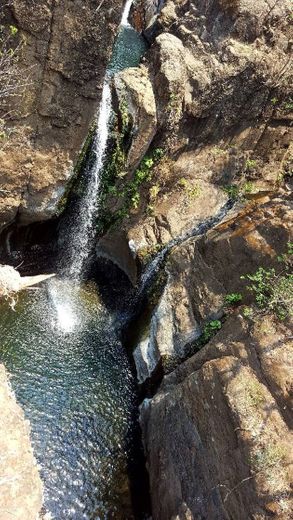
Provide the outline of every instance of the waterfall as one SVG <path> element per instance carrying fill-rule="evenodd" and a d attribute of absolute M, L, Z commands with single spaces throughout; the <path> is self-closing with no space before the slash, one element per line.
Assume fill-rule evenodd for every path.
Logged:
<path fill-rule="evenodd" d="M 128 21 L 129 16 L 131 7 L 133 2 L 133 0 L 126 0 L 126 1 L 122 15 L 120 26 L 124 27 L 130 25 Z"/>
<path fill-rule="evenodd" d="M 126 66 L 117 51 L 123 44 L 121 37 L 123 30 L 133 30 L 128 22 L 129 13 L 133 0 L 127 0 L 121 17 L 120 30 L 112 51 L 115 56 L 109 64 L 105 76 L 102 92 L 102 96 L 97 116 L 96 130 L 93 145 L 93 158 L 85 173 L 85 186 L 82 187 L 84 193 L 75 210 L 74 216 L 64 233 L 66 238 L 63 256 L 66 263 L 62 273 L 62 280 L 55 279 L 49 282 L 47 286 L 49 298 L 55 310 L 55 316 L 52 325 L 57 328 L 60 332 L 67 333 L 73 332 L 79 325 L 79 321 L 71 302 L 74 283 L 79 285 L 84 274 L 86 263 L 93 245 L 95 234 L 95 222 L 98 215 L 100 201 L 101 177 L 106 156 L 112 108 L 111 90 L 110 83 L 112 75 Z"/>
<path fill-rule="evenodd" d="M 78 281 L 82 276 L 85 264 L 90 252 L 95 233 L 95 217 L 97 216 L 99 208 L 99 195 L 101 184 L 101 175 L 103 168 L 106 155 L 111 113 L 111 96 L 110 79 L 115 70 L 109 65 L 105 78 L 102 93 L 102 97 L 98 113 L 97 125 L 93 148 L 94 158 L 93 164 L 88 168 L 86 182 L 85 192 L 78 210 L 75 215 L 74 222 L 70 231 L 70 242 L 68 245 L 68 266 L 67 264 L 65 276 Z M 124 27 L 130 26 L 128 19 L 133 0 L 127 0 L 125 4 L 120 23 L 120 29 Z"/>
<path fill-rule="evenodd" d="M 94 218 L 98 210 L 99 202 L 99 193 L 101 181 L 101 174 L 105 158 L 109 131 L 109 124 L 111 112 L 111 92 L 108 77 L 106 73 L 102 94 L 93 149 L 94 155 L 94 162 L 87 172 L 87 183 L 84 196 L 78 212 L 75 216 L 75 222 L 70 233 L 69 258 L 69 278 L 78 279 L 82 276 L 83 267 L 91 248 L 92 240 L 94 236 Z"/>

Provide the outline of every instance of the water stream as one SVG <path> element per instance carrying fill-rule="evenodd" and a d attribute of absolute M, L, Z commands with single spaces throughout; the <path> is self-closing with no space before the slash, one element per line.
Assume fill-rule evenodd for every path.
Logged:
<path fill-rule="evenodd" d="M 111 117 L 111 100 L 110 79 L 113 73 L 127 66 L 137 65 L 145 47 L 144 42 L 127 22 L 132 1 L 127 0 L 122 18 L 120 31 L 113 49 L 113 56 L 104 81 L 101 102 L 97 117 L 97 128 L 94 141 L 94 160 L 86 172 L 86 183 L 81 203 L 76 207 L 74 217 L 62 240 L 66 250 L 66 269 L 62 270 L 62 276 L 51 281 L 37 290 L 21 294 L 15 312 L 4 302 L 0 304 L 0 329 L 1 333 L 0 358 L 11 374 L 11 385 L 31 424 L 34 451 L 41 469 L 41 476 L 44 482 L 45 508 L 55 520 L 133 519 L 129 478 L 133 455 L 133 444 L 137 425 L 135 421 L 137 406 L 136 386 L 128 359 L 119 339 L 119 335 L 113 325 L 113 318 L 103 305 L 96 285 L 85 281 L 84 270 L 95 232 L 95 220 L 98 216 L 100 179 L 106 153 Z"/>

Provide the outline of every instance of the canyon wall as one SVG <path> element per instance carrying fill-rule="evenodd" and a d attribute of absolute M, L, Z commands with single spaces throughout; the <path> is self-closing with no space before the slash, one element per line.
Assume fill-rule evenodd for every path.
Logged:
<path fill-rule="evenodd" d="M 154 520 L 185 519 L 242 519 L 291 518 L 290 488 L 292 456 L 290 427 L 292 420 L 289 403 L 292 377 L 291 317 L 283 321 L 269 308 L 259 312 L 242 276 L 255 272 L 259 267 L 278 270 L 280 256 L 285 253 L 292 236 L 292 71 L 290 57 L 292 49 L 292 24 L 289 1 L 241 0 L 177 1 L 167 0 L 158 14 L 155 2 L 138 2 L 134 8 L 132 20 L 150 42 L 150 48 L 139 68 L 124 71 L 115 84 L 119 101 L 126 100 L 121 117 L 127 112 L 132 126 L 132 136 L 122 181 L 115 182 L 118 192 L 127 193 L 127 182 L 132 199 L 123 209 L 119 225 L 141 270 L 169 242 L 217 213 L 229 198 L 235 200 L 234 208 L 220 224 L 203 236 L 192 238 L 173 248 L 163 265 L 134 351 L 138 379 L 150 396 L 141 406 L 141 419 L 150 485 Z M 241 305 L 229 308 L 224 304 L 226 295 L 239 293 L 242 299 Z M 110 227 L 107 233 L 108 253 L 118 234 Z M 117 202 L 110 192 L 108 209 L 117 215 Z M 142 162 L 139 171 L 134 168 L 145 156 L 151 163 Z M 137 179 L 145 174 L 146 181 L 140 184 Z M 288 297 L 292 303 L 292 278 Z M 219 327 L 210 334 L 209 324 Z M 151 140 L 147 153 L 143 145 Z"/>
<path fill-rule="evenodd" d="M 1 520 L 6 520 L 13 518 L 20 520 L 36 520 L 41 509 L 42 503 L 42 495 L 43 489 L 35 459 L 34 458 L 29 437 L 30 431 L 29 426 L 20 407 L 16 402 L 14 395 L 11 390 L 4 367 L 0 364 L 0 408 L 1 412 L 0 431 L 0 514 Z"/>
<path fill-rule="evenodd" d="M 99 6 L 95 0 L 80 0 L 73 2 L 66 0 L 46 0 L 27 2 L 23 0 L 12 0 L 4 3 L 0 13 L 1 23 L 12 30 L 11 47 L 17 49 L 18 82 L 23 86 L 4 105 L 1 99 L 0 117 L 5 117 L 5 126 L 0 145 L 0 229 L 17 217 L 21 224 L 48 219 L 60 212 L 65 193 L 83 143 L 87 135 L 100 99 L 105 71 L 121 14 L 122 3 L 115 0 L 108 0 Z"/>

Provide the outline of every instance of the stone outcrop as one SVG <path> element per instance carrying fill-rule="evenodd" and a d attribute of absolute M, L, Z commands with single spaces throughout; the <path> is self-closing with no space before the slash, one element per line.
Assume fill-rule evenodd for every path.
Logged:
<path fill-rule="evenodd" d="M 240 518 L 266 519 L 272 517 L 289 520 L 291 513 L 290 483 L 292 479 L 292 432 L 293 416 L 290 404 L 292 397 L 292 320 L 288 317 L 284 323 L 268 312 L 259 313 L 255 310 L 246 317 L 244 310 L 251 304 L 252 296 L 240 276 L 254 272 L 261 266 L 266 269 L 279 266 L 277 257 L 284 253 L 292 236 L 292 198 L 284 193 L 259 197 L 244 205 L 235 207 L 219 225 L 200 238 L 192 238 L 173 249 L 166 265 L 167 282 L 160 300 L 151 317 L 148 338 L 145 331 L 133 354 L 141 384 L 149 377 L 155 376 L 159 366 L 165 375 L 153 398 L 144 400 L 141 409 L 141 422 L 150 481 L 153 520 L 206 518 L 213 519 Z M 222 329 L 198 351 L 197 341 L 208 321 L 222 318 Z M 239 292 L 243 295 L 242 306 L 229 310 L 224 305 L 225 295 Z"/>
<path fill-rule="evenodd" d="M 115 75 L 115 83 L 116 91 L 120 104 L 120 110 L 126 111 L 124 117 L 131 118 L 131 124 L 133 136 L 130 148 L 127 155 L 127 167 L 131 170 L 138 166 L 148 149 L 157 129 L 157 121 L 155 97 L 147 70 L 144 66 L 139 66 L 126 69 Z"/>
<path fill-rule="evenodd" d="M 5 146 L 0 146 L 0 228 L 12 221 L 17 215 L 21 223 L 25 223 L 49 219 L 61 210 L 64 195 L 82 145 L 86 137 L 101 95 L 101 90 L 105 71 L 121 12 L 121 3 L 114 0 L 98 7 L 94 0 L 71 2 L 67 0 L 45 0 L 28 2 L 21 0 L 13 0 L 6 3 L 0 14 L 2 18 L 1 23 L 16 26 L 18 30 L 17 37 L 18 41 L 23 42 L 18 61 L 19 73 L 27 85 L 20 96 L 12 97 L 9 104 L 9 116 L 5 130 L 11 135 Z"/>
<path fill-rule="evenodd" d="M 141 417 L 150 483 L 153 519 L 195 519 L 200 518 L 219 519 L 236 518 L 240 520 L 276 518 L 289 519 L 291 515 L 290 484 L 292 480 L 292 436 L 289 429 L 292 418 L 289 402 L 289 382 L 292 377 L 291 332 L 285 325 L 275 321 L 272 316 L 262 317 L 252 325 L 236 314 L 227 320 L 222 329 L 208 345 L 164 379 L 160 389 L 152 400 L 147 400 L 142 404 Z"/>
<path fill-rule="evenodd" d="M 30 432 L 28 421 L 25 420 L 23 412 L 17 403 L 10 387 L 4 367 L 0 364 L 0 408 L 1 412 L 0 429 L 0 520 L 7 520 L 13 518 L 20 520 L 36 520 L 41 509 L 42 505 L 42 486 L 37 467 L 30 444 Z"/>
<path fill-rule="evenodd" d="M 255 272 L 260 265 L 266 268 L 278 265 L 277 256 L 284 252 L 292 234 L 293 210 L 290 197 L 284 198 L 277 196 L 271 198 L 262 196 L 241 208 L 234 208 L 227 216 L 225 220 L 203 237 L 191 239 L 173 249 L 166 267 L 168 280 L 158 304 L 153 313 L 149 328 L 148 340 L 144 337 L 144 342 L 136 347 L 135 356 L 140 382 L 151 376 L 160 362 L 167 371 L 170 364 L 177 364 L 188 355 L 192 343 L 202 334 L 203 326 L 207 321 L 220 318 L 225 314 L 223 309 L 225 294 L 243 292 L 248 303 L 251 295 L 245 290 L 246 282 L 240 279 L 240 276 Z M 143 370 L 142 357 L 144 357 L 147 367 Z"/>
<path fill-rule="evenodd" d="M 156 11 L 155 2 L 139 3 L 135 10 L 144 12 L 145 33 L 152 45 L 144 60 L 143 70 L 147 69 L 156 103 L 157 131 L 151 146 L 165 149 L 165 156 L 154 169 L 151 182 L 143 189 L 140 206 L 130 211 L 130 218 L 124 220 L 123 225 L 130 239 L 135 242 L 137 250 L 149 250 L 190 228 L 194 223 L 215 213 L 225 199 L 225 192 L 231 185 L 252 193 L 277 189 L 292 168 L 292 105 L 290 95 L 291 71 L 290 64 L 291 42 L 290 0 L 272 3 L 262 0 L 256 3 L 250 0 L 200 2 L 196 0 L 177 2 L 167 0 L 159 15 L 150 20 L 148 10 Z M 149 141 L 150 133 L 141 126 L 135 136 L 135 142 Z M 150 97 L 150 85 L 148 81 L 147 92 Z"/>

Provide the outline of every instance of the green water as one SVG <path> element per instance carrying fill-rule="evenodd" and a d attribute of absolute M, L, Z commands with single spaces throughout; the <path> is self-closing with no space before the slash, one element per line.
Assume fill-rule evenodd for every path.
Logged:
<path fill-rule="evenodd" d="M 85 285 L 80 288 L 68 282 L 53 282 L 37 291 L 22 293 L 14 313 L 7 304 L 1 304 L 0 325 L 0 359 L 12 375 L 11 382 L 17 398 L 31 424 L 34 451 L 41 468 L 41 474 L 45 488 L 45 506 L 56 520 L 81 519 L 132 518 L 128 506 L 130 499 L 127 489 L 127 464 L 135 403 L 135 385 L 125 352 L 113 329 L 111 318 L 101 303 L 94 285 Z"/>
<path fill-rule="evenodd" d="M 126 26 L 121 28 L 113 47 L 111 60 L 107 70 L 109 74 L 112 74 L 120 71 L 128 67 L 134 67 L 138 65 L 147 48 L 147 44 L 143 37 L 130 26 Z"/>

